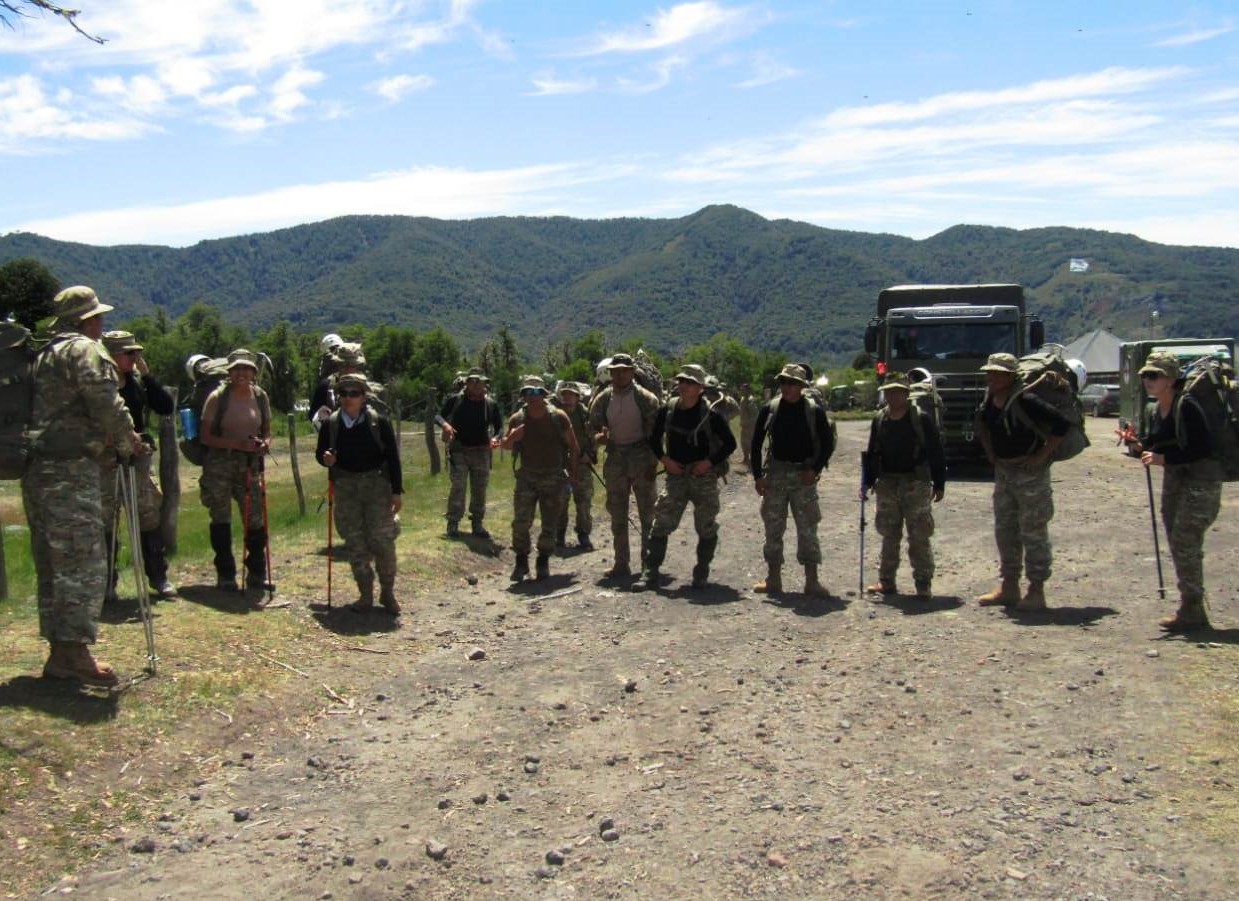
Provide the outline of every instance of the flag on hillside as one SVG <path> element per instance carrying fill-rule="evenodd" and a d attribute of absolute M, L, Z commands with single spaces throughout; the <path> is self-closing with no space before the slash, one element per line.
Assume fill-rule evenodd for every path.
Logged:
<path fill-rule="evenodd" d="M 1074 273 L 1077 272 L 1087 272 L 1089 268 L 1089 263 L 1087 260 L 1079 258 L 1071 258 L 1069 262 L 1069 271 Z"/>

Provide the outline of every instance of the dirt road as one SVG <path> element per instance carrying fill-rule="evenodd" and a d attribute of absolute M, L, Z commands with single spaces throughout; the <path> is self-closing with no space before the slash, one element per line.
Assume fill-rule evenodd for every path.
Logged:
<path fill-rule="evenodd" d="M 511 557 L 472 556 L 460 580 L 440 587 L 406 585 L 403 627 L 368 639 L 348 670 L 323 671 L 311 660 L 289 658 L 324 702 L 320 714 L 301 723 L 238 717 L 220 757 L 180 767 L 162 821 L 136 825 L 104 865 L 60 886 L 86 898 L 384 898 L 543 897 L 686 898 L 1231 898 L 1238 894 L 1235 726 L 1239 624 L 1236 495 L 1228 488 L 1206 562 L 1217 632 L 1205 640 L 1161 637 L 1153 623 L 1170 606 L 1157 601 L 1143 475 L 1113 449 L 1106 420 L 1090 422 L 1096 444 L 1081 459 L 1056 467 L 1055 568 L 1047 614 L 1028 617 L 975 607 L 971 598 L 991 586 L 996 569 L 987 483 L 951 483 L 938 513 L 936 600 L 857 597 L 856 462 L 865 423 L 841 423 L 841 448 L 823 485 L 825 578 L 836 597 L 812 606 L 796 593 L 773 605 L 749 589 L 761 572 L 761 529 L 750 479 L 734 473 L 725 491 L 720 558 L 707 591 L 688 590 L 693 540 L 689 521 L 672 538 L 665 589 L 627 591 L 600 584 L 608 550 L 555 560 L 550 582 L 513 590 L 506 579 Z M 121 786 L 156 776 L 139 765 L 115 777 Z M 789 567 L 788 588 L 799 589 L 800 573 Z"/>

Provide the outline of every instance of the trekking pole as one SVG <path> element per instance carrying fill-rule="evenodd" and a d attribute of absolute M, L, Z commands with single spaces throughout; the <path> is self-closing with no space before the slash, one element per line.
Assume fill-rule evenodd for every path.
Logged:
<path fill-rule="evenodd" d="M 1160 551 L 1160 543 L 1156 518 L 1154 494 L 1152 477 L 1150 468 L 1145 466 L 1149 505 L 1157 571 L 1159 597 L 1164 600 L 1166 595 Z"/>
<path fill-rule="evenodd" d="M 121 466 L 118 470 L 121 475 L 122 497 L 127 516 L 126 520 L 130 543 L 133 569 L 140 613 L 142 618 L 147 646 L 147 672 L 153 677 L 156 673 L 157 656 L 155 648 L 153 618 L 150 605 L 149 586 L 146 578 L 145 565 L 141 544 L 141 525 L 138 505 L 136 469 L 131 462 Z"/>
<path fill-rule="evenodd" d="M 332 579 L 334 554 L 333 543 L 334 492 L 334 481 L 329 475 L 327 498 L 328 513 L 327 524 L 327 590 L 328 610 L 332 609 L 332 589 L 333 583 Z"/>
<path fill-rule="evenodd" d="M 114 476 L 113 499 L 113 507 L 110 512 L 110 524 L 111 530 L 109 538 L 106 591 L 114 593 L 116 583 L 118 579 L 117 568 L 117 555 L 119 543 L 118 530 L 120 526 L 122 505 L 120 501 L 123 496 L 123 479 L 122 468 L 119 462 Z"/>
<path fill-rule="evenodd" d="M 858 590 L 858 595 L 864 596 L 864 570 L 866 526 L 867 528 L 866 513 L 867 494 L 866 487 L 866 474 L 868 463 L 868 453 L 862 451 L 861 458 L 860 497 L 860 513 L 859 526 L 860 536 Z"/>
<path fill-rule="evenodd" d="M 268 604 L 274 600 L 275 586 L 273 581 L 267 494 L 265 482 L 264 456 L 258 456 L 257 461 L 260 497 L 261 501 L 263 522 L 264 554 L 266 581 L 263 587 L 268 595 Z"/>

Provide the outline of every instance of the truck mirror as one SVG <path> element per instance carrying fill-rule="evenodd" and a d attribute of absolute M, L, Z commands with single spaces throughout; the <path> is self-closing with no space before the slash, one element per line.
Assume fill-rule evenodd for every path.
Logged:
<path fill-rule="evenodd" d="M 1044 323 L 1039 320 L 1033 320 L 1030 324 L 1030 345 L 1033 350 L 1039 349 L 1045 342 L 1045 334 Z"/>
<path fill-rule="evenodd" d="M 870 325 L 866 327 L 864 338 L 864 343 L 865 351 L 870 354 L 877 354 L 878 344 L 878 326 Z"/>

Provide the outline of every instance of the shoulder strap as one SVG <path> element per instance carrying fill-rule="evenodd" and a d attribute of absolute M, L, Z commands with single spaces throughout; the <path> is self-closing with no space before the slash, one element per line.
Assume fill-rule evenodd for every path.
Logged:
<path fill-rule="evenodd" d="M 218 436 L 222 436 L 222 423 L 228 404 L 229 389 L 226 380 L 211 391 L 203 405 L 205 407 L 213 396 L 216 400 L 216 408 L 211 427 L 212 433 Z"/>

